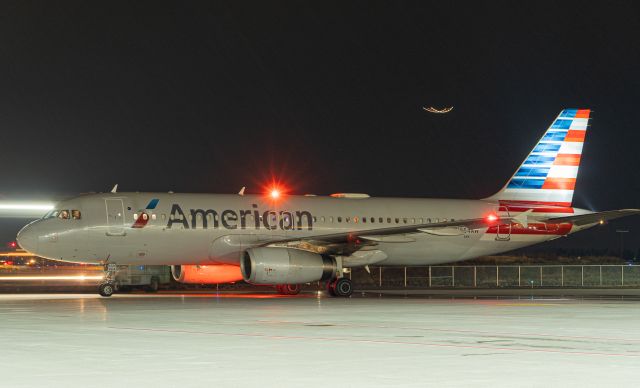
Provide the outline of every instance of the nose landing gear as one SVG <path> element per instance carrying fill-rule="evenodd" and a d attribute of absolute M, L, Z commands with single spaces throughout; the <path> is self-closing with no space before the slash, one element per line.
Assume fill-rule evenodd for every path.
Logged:
<path fill-rule="evenodd" d="M 113 283 L 103 283 L 99 286 L 98 290 L 99 294 L 104 297 L 109 297 L 114 293 L 115 289 L 115 287 Z"/>
<path fill-rule="evenodd" d="M 109 264 L 105 266 L 105 276 L 103 282 L 99 285 L 98 290 L 99 294 L 104 297 L 108 297 L 112 296 L 116 289 L 115 282 L 115 276 L 117 269 L 117 264 Z"/>

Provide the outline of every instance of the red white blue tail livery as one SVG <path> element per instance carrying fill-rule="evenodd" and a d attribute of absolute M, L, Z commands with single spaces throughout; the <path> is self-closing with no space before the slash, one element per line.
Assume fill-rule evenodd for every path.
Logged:
<path fill-rule="evenodd" d="M 590 113 L 590 109 L 564 109 L 556 118 L 507 184 L 502 190 L 490 198 L 504 202 L 513 202 L 557 206 L 571 206 L 577 176 Z"/>

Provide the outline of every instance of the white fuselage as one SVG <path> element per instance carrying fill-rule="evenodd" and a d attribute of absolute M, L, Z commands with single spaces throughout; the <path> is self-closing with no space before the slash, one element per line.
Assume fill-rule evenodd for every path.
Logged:
<path fill-rule="evenodd" d="M 285 240 L 399 226 L 480 218 L 492 213 L 521 212 L 527 210 L 500 208 L 496 202 L 484 200 L 374 198 L 340 198 L 313 196 L 283 196 L 277 199 L 256 195 L 178 194 L 168 193 L 101 193 L 81 196 L 58 204 L 55 213 L 27 225 L 18 235 L 19 244 L 28 251 L 47 258 L 72 262 L 162 265 L 197 264 L 238 264 L 243 251 L 248 248 Z M 427 265 L 457 261 L 503 252 L 557 238 L 594 225 L 578 227 L 567 224 L 550 226 L 543 223 L 529 223 L 526 227 L 518 224 L 507 227 L 473 229 L 459 228 L 457 233 L 437 234 L 418 232 L 396 235 L 357 246 L 360 242 L 354 242 L 358 257 L 345 258 L 345 267 L 371 264 L 382 265 Z M 567 208 L 535 209 L 536 215 L 543 216 L 549 211 L 558 216 L 587 212 L 581 209 Z M 61 211 L 67 211 L 68 217 L 59 217 Z M 376 255 L 367 258 L 366 253 L 375 251 Z"/>

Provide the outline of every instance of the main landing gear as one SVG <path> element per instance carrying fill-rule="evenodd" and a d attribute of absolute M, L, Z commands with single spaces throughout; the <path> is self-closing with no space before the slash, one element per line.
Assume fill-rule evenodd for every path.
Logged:
<path fill-rule="evenodd" d="M 105 266 L 106 271 L 105 272 L 105 276 L 103 282 L 99 285 L 98 290 L 99 294 L 104 297 L 108 297 L 112 296 L 116 289 L 115 282 L 115 276 L 117 269 L 117 264 L 109 264 Z"/>
<path fill-rule="evenodd" d="M 342 297 L 350 297 L 353 292 L 353 284 L 351 280 L 347 278 L 343 277 L 341 278 L 335 279 L 327 283 L 327 291 L 331 296 Z"/>
<path fill-rule="evenodd" d="M 297 284 L 285 284 L 281 285 L 276 285 L 276 289 L 279 294 L 284 295 L 296 295 L 300 293 L 301 289 L 301 285 Z"/>
<path fill-rule="evenodd" d="M 343 265 L 342 256 L 335 256 L 336 263 L 336 267 L 335 278 L 329 281 L 326 286 L 326 289 L 329 295 L 336 297 L 350 297 L 353 292 L 353 285 L 352 281 L 348 278 L 343 275 L 349 271 L 344 269 Z"/>

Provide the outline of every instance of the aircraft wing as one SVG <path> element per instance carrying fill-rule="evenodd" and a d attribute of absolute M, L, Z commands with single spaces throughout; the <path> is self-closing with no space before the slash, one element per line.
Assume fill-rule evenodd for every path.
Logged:
<path fill-rule="evenodd" d="M 460 229 L 475 229 L 498 225 L 510 222 L 511 218 L 500 218 L 496 216 L 491 218 L 480 218 L 430 223 L 404 225 L 392 227 L 359 230 L 355 229 L 350 231 L 305 237 L 270 241 L 265 245 L 297 245 L 305 249 L 343 254 L 357 250 L 357 246 L 374 244 L 378 242 L 401 242 L 413 240 L 406 234 L 426 233 L 444 236 L 458 235 L 463 233 Z M 458 230 L 459 233 L 452 234 L 451 230 Z M 440 234 L 439 230 L 444 232 Z"/>
<path fill-rule="evenodd" d="M 640 209 L 623 209 L 619 210 L 615 210 L 591 213 L 587 214 L 570 216 L 551 218 L 543 221 L 546 223 L 551 223 L 553 224 L 570 222 L 578 226 L 591 224 L 608 222 L 608 221 L 627 216 L 640 214 Z"/>

